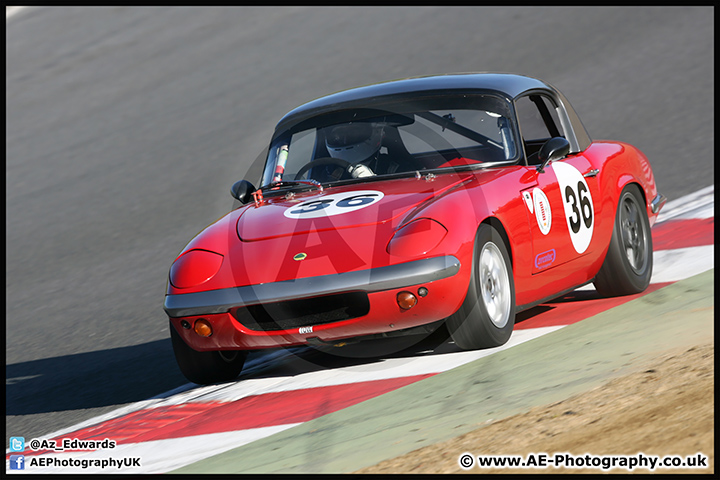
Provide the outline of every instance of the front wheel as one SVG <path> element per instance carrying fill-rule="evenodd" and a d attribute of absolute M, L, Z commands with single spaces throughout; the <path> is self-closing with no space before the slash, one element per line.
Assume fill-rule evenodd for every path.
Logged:
<path fill-rule="evenodd" d="M 594 281 L 595 288 L 601 295 L 607 297 L 634 294 L 644 291 L 649 285 L 653 268 L 653 252 L 652 239 L 647 212 L 639 188 L 634 183 L 625 187 L 622 191 L 618 205 L 612 236 L 606 257 Z"/>
<path fill-rule="evenodd" d="M 509 339 L 513 331 L 515 318 L 515 294 L 512 268 L 509 255 L 500 234 L 490 225 L 482 224 L 476 235 L 472 271 L 466 298 L 458 311 L 447 319 L 447 326 L 456 345 L 465 350 L 496 347 L 505 344 Z"/>
<path fill-rule="evenodd" d="M 248 351 L 219 351 L 199 352 L 188 346 L 170 321 L 171 339 L 176 360 L 179 367 L 184 376 L 191 382 L 203 385 L 231 381 L 239 375 L 242 370 Z"/>

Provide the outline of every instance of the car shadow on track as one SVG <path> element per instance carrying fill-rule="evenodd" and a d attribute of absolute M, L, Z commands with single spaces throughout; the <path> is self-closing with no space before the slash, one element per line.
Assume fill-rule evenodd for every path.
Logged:
<path fill-rule="evenodd" d="M 112 406 L 145 400 L 187 382 L 176 366 L 169 338 L 138 345 L 11 364 L 6 366 L 6 415 L 24 415 Z"/>

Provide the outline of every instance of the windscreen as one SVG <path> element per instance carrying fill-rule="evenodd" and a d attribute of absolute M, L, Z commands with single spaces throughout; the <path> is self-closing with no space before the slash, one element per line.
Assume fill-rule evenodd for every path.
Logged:
<path fill-rule="evenodd" d="M 287 130 L 276 134 L 270 148 L 262 182 L 263 186 L 278 182 L 303 181 L 311 180 L 323 184 L 347 181 L 359 181 L 391 176 L 409 175 L 448 168 L 471 168 L 475 166 L 513 163 L 518 160 L 517 136 L 508 101 L 494 95 L 455 95 L 428 97 L 367 108 L 348 108 L 306 119 Z"/>

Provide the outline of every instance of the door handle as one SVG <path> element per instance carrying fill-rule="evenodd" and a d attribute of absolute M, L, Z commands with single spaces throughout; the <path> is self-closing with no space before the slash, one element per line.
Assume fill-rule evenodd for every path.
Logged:
<path fill-rule="evenodd" d="M 599 173 L 599 169 L 592 169 L 583 175 L 583 177 L 587 178 L 588 177 L 594 177 Z"/>

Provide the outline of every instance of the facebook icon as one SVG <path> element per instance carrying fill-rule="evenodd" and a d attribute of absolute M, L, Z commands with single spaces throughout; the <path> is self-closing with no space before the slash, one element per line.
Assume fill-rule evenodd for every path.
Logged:
<path fill-rule="evenodd" d="M 11 470 L 24 470 L 24 455 L 10 455 L 9 461 Z"/>

